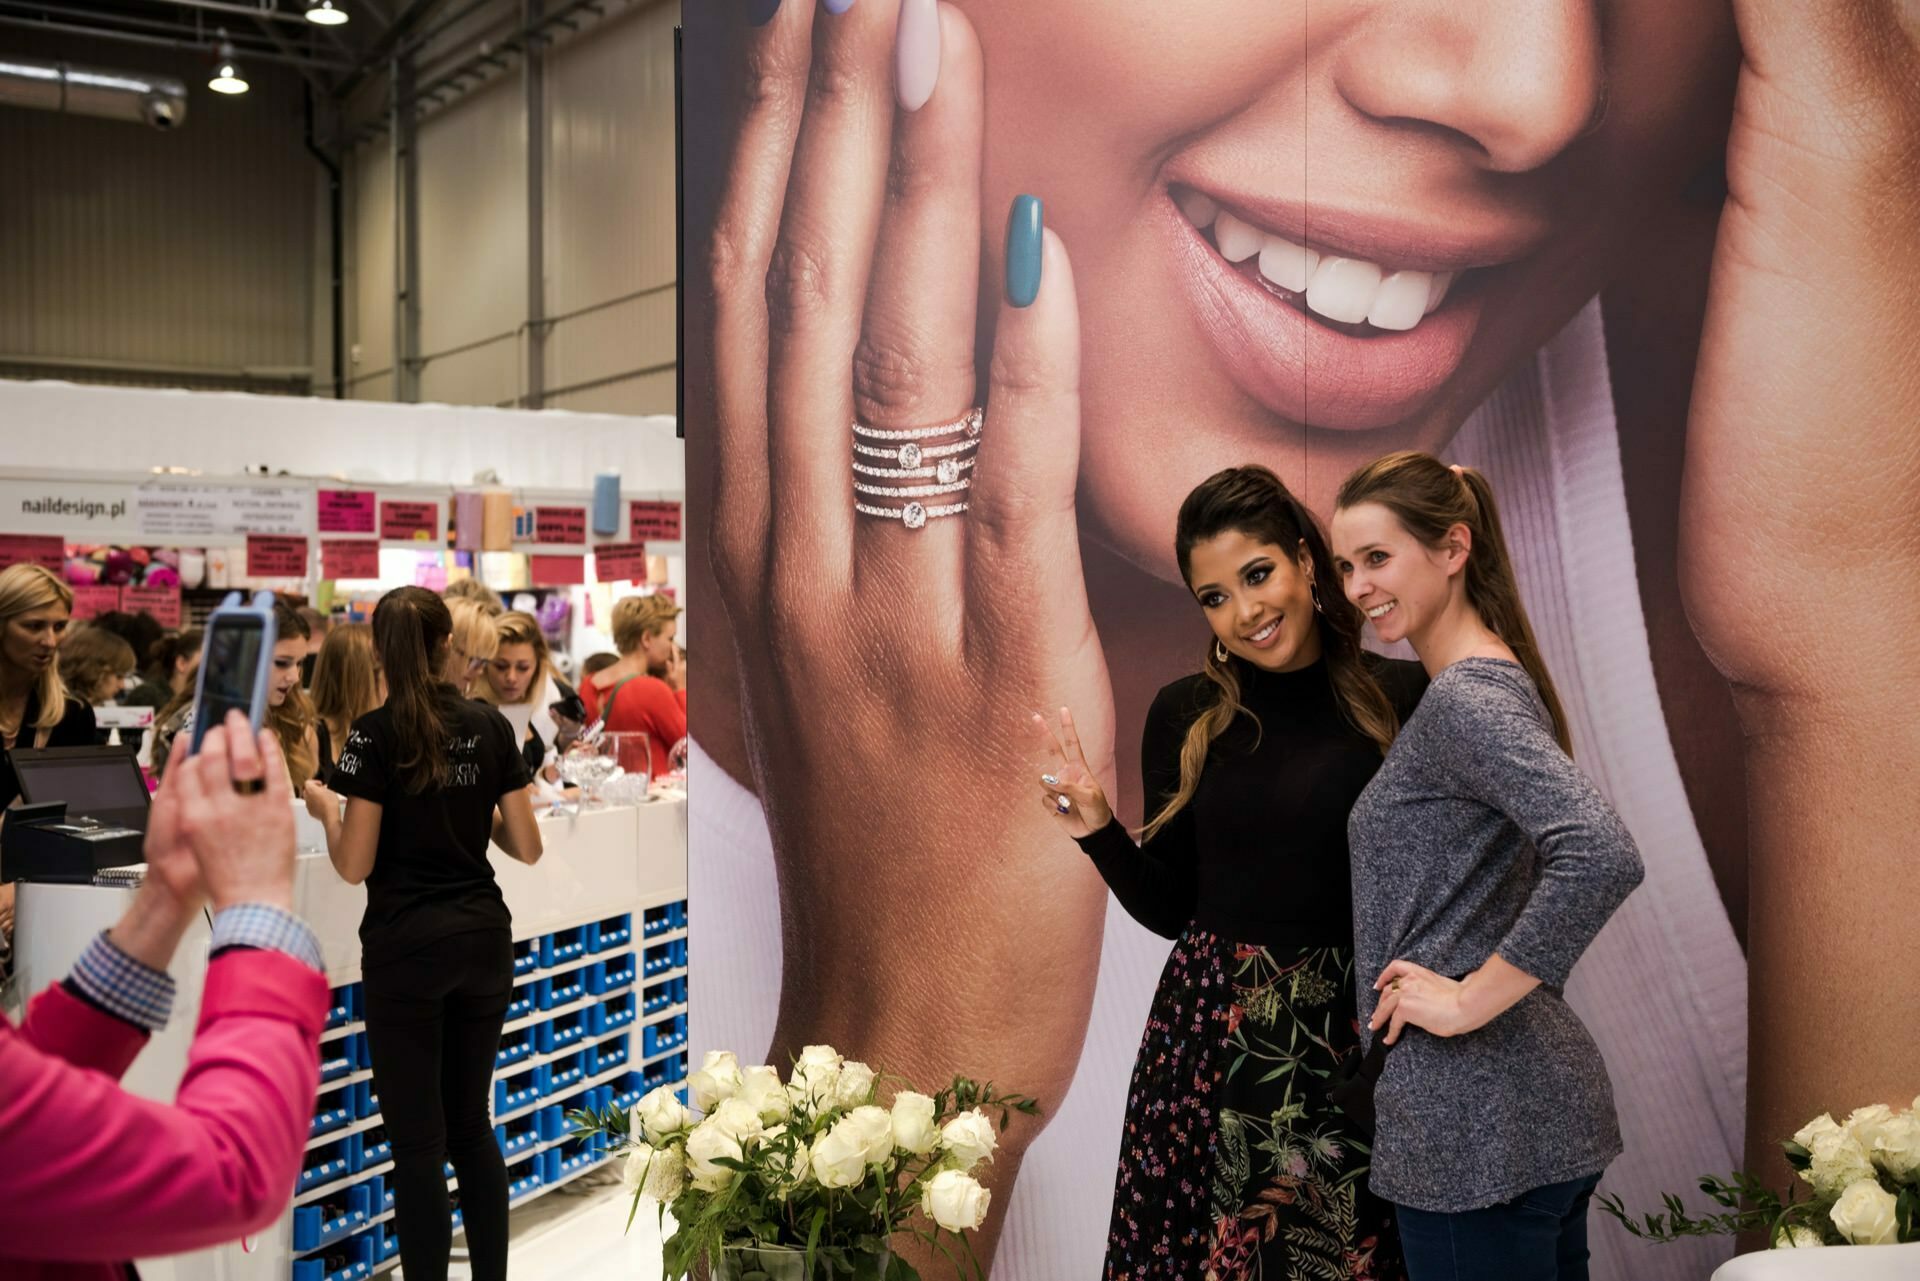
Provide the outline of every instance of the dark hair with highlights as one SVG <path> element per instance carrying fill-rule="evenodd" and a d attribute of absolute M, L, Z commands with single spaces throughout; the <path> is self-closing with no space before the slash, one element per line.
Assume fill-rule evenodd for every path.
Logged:
<path fill-rule="evenodd" d="M 1361 640 L 1363 616 L 1333 585 L 1339 582 L 1323 532 L 1275 473 L 1263 466 L 1247 466 L 1218 472 L 1193 490 L 1183 502 L 1176 523 L 1175 549 L 1183 580 L 1191 586 L 1191 553 L 1196 546 L 1228 532 L 1239 532 L 1261 543 L 1281 547 L 1295 565 L 1303 545 L 1311 565 L 1322 612 L 1315 614 L 1330 681 L 1345 718 L 1384 754 L 1399 729 L 1394 707 L 1365 661 Z M 1214 699 L 1189 728 L 1181 751 L 1179 788 L 1143 828 L 1142 838 L 1148 840 L 1192 802 L 1211 745 L 1241 713 L 1251 716 L 1242 703 L 1239 678 L 1230 662 L 1223 662 L 1210 641 L 1202 668 L 1214 687 Z"/>
<path fill-rule="evenodd" d="M 372 620 L 374 638 L 388 686 L 387 706 L 391 709 L 397 740 L 411 750 L 411 755 L 395 762 L 395 770 L 409 791 L 421 792 L 431 785 L 445 786 L 451 777 L 446 744 L 450 731 L 441 702 L 453 689 L 439 678 L 443 647 L 450 642 L 454 622 L 446 604 L 438 595 L 418 586 L 404 586 L 385 593 L 376 606 Z"/>

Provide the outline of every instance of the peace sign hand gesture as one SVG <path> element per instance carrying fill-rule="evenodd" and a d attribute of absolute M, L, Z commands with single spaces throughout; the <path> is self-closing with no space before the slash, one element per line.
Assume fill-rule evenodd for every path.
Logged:
<path fill-rule="evenodd" d="M 1033 713 L 1030 724 L 1045 754 L 1045 771 L 1039 778 L 1045 807 L 1069 835 L 1079 840 L 1107 826 L 1114 816 L 1099 778 L 1087 762 L 1070 710 L 1064 706 L 1059 711 L 1060 729 L 1057 736 L 1040 713 Z"/>

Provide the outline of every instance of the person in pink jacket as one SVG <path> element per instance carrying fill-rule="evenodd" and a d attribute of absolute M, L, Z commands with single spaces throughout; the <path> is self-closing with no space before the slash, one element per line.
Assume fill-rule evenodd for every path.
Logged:
<path fill-rule="evenodd" d="M 187 758 L 185 738 L 177 741 L 149 820 L 146 879 L 121 922 L 92 941 L 68 978 L 36 997 L 19 1027 L 0 1015 L 0 1276 L 12 1281 L 127 1278 L 130 1258 L 163 1256 L 231 1241 L 275 1222 L 291 1198 L 312 1116 L 328 990 L 315 936 L 291 911 L 294 840 L 289 778 L 272 733 L 253 735 L 237 712 L 207 734 L 200 755 Z M 126 1094 L 117 1080 L 169 1013 L 174 991 L 164 968 L 203 902 L 213 909 L 212 951 L 197 1032 L 174 1105 Z"/>

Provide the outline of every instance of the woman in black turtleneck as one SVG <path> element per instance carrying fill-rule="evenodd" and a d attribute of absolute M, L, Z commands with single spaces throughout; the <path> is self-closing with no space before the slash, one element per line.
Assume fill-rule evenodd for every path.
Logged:
<path fill-rule="evenodd" d="M 1162 688 L 1148 714 L 1141 751 L 1149 820 L 1136 846 L 1089 773 L 1067 714 L 1043 785 L 1047 802 L 1135 920 L 1176 941 L 1157 990 L 1131 1083 L 1105 1271 L 1106 1278 L 1405 1277 L 1392 1209 L 1366 1191 L 1366 1145 L 1323 1094 L 1339 1056 L 1357 1043 L 1347 814 L 1426 684 L 1419 664 L 1381 659 L 1360 649 L 1362 616 L 1344 597 L 1320 530 L 1271 470 L 1248 466 L 1215 474 L 1186 498 L 1176 526 L 1176 556 L 1214 635 L 1203 671 Z"/>

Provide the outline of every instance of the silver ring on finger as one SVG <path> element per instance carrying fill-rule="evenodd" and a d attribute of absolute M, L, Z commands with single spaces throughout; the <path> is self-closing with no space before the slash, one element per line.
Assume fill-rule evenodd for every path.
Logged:
<path fill-rule="evenodd" d="M 902 429 L 881 429 L 855 420 L 851 425 L 855 454 L 889 461 L 897 465 L 887 469 L 853 461 L 856 514 L 899 522 L 910 531 L 922 529 L 932 519 L 963 515 L 970 509 L 966 501 L 931 506 L 919 500 L 963 493 L 971 488 L 972 477 L 967 475 L 978 463 L 972 456 L 983 428 L 984 410 L 977 405 L 958 418 L 927 426 Z M 920 485 L 876 485 L 860 480 L 861 475 L 888 480 L 931 480 L 935 483 Z M 861 497 L 910 500 L 899 506 L 884 506 L 861 501 Z M 886 448 L 865 443 L 869 441 L 899 442 Z"/>
<path fill-rule="evenodd" d="M 909 531 L 921 529 L 932 519 L 961 515 L 968 511 L 970 505 L 964 502 L 955 504 L 928 507 L 916 501 L 899 508 L 881 507 L 855 502 L 855 512 L 866 516 L 901 521 Z"/>

